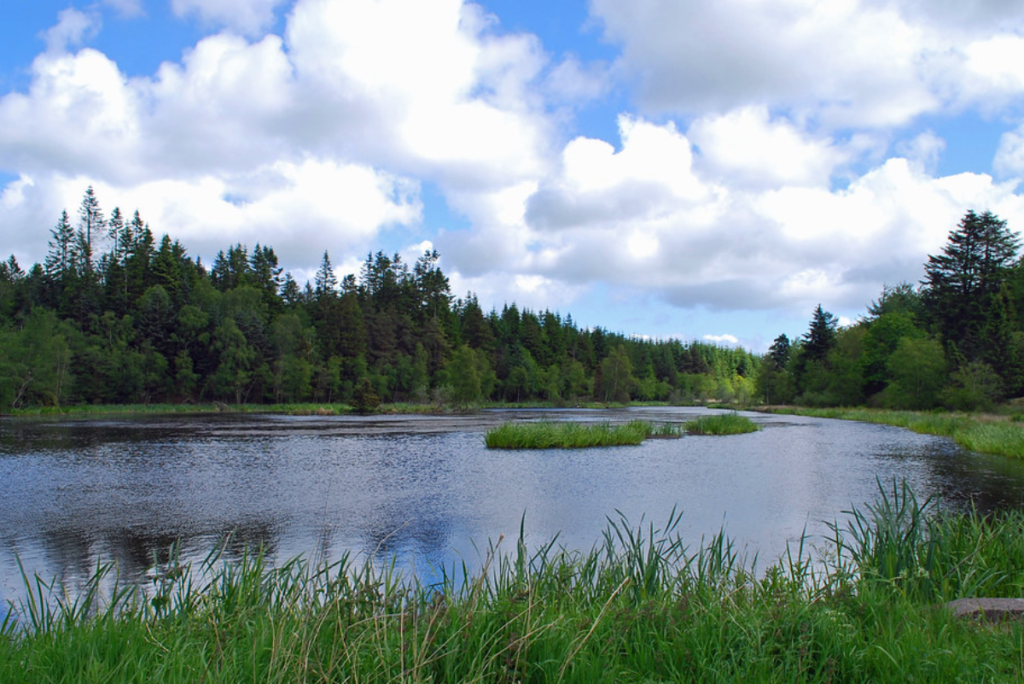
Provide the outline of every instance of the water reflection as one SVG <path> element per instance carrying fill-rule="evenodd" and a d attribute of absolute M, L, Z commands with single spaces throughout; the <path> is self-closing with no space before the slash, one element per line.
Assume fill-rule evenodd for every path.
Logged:
<path fill-rule="evenodd" d="M 154 562 L 166 563 L 171 545 L 179 544 L 183 559 L 197 561 L 221 545 L 227 558 L 237 558 L 247 549 L 260 548 L 272 563 L 299 555 L 334 560 L 346 553 L 396 559 L 425 576 L 463 561 L 478 568 L 481 550 L 504 534 L 510 551 L 522 524 L 529 544 L 536 546 L 558 535 L 562 545 L 586 550 L 599 540 L 610 515 L 661 522 L 675 506 L 684 512 L 681 530 L 691 545 L 722 529 L 765 559 L 774 559 L 803 532 L 819 537 L 844 511 L 877 497 L 877 481 L 908 480 L 920 497 L 936 495 L 952 506 L 974 505 L 984 511 L 1024 505 L 1024 463 L 962 451 L 948 439 L 919 435 L 892 427 L 783 416 L 754 416 L 766 429 L 751 435 L 650 441 L 639 447 L 566 451 L 488 452 L 481 436 L 486 427 L 511 418 L 680 422 L 700 410 L 659 408 L 616 411 L 490 412 L 476 416 L 337 417 L 219 416 L 126 420 L 0 421 L 0 599 L 16 599 L 23 591 L 16 557 L 29 573 L 79 587 L 101 560 L 115 562 L 122 575 L 142 582 Z"/>

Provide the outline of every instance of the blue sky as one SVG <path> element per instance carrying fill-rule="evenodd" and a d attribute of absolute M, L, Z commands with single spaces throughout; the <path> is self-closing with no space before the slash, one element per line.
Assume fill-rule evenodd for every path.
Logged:
<path fill-rule="evenodd" d="M 968 209 L 995 211 L 1015 230 L 1024 224 L 1024 10 L 1004 1 L 750 0 L 686 3 L 670 0 L 515 1 L 402 0 L 40 0 L 7 4 L 0 35 L 0 257 L 13 253 L 25 266 L 43 260 L 52 227 L 64 207 L 74 214 L 86 187 L 93 185 L 104 209 L 139 210 L 157 234 L 169 233 L 206 261 L 230 244 L 269 244 L 299 281 L 311 275 L 326 249 L 341 275 L 355 271 L 368 251 L 400 252 L 412 260 L 427 247 L 438 248 L 456 294 L 476 293 L 486 308 L 505 304 L 570 313 L 579 324 L 658 338 L 702 339 L 764 351 L 778 333 L 802 334 L 818 302 L 847 322 L 857 319 L 886 284 L 919 280 L 922 266 Z"/>

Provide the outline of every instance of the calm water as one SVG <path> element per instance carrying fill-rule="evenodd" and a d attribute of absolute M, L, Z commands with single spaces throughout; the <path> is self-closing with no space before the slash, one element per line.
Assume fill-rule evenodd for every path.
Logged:
<path fill-rule="evenodd" d="M 463 561 L 475 568 L 487 544 L 505 534 L 504 548 L 512 550 L 522 522 L 529 544 L 538 545 L 556 536 L 566 547 L 588 549 L 599 540 L 609 517 L 663 522 L 675 506 L 683 512 L 682 534 L 693 545 L 724 527 L 729 535 L 763 559 L 774 559 L 805 530 L 819 538 L 842 511 L 877 498 L 877 480 L 907 479 L 921 498 L 936 493 L 950 506 L 973 503 L 983 510 L 1024 505 L 1024 463 L 966 452 L 947 440 L 885 426 L 785 416 L 752 415 L 765 429 L 752 435 L 651 440 L 638 447 L 561 451 L 488 451 L 482 442 L 485 428 L 509 419 L 527 419 L 678 422 L 706 412 L 700 409 L 665 408 L 610 411 L 497 411 L 466 417 L 340 417 L 218 416 L 61 421 L 0 421 L 0 606 L 23 592 L 17 557 L 29 572 L 77 586 L 103 559 L 116 561 L 122 575 L 138 578 L 177 541 L 185 558 L 197 559 L 228 538 L 229 555 L 259 544 L 277 562 L 296 556 L 336 558 L 346 551 L 362 555 L 397 556 L 401 564 L 425 576 L 431 568 Z"/>

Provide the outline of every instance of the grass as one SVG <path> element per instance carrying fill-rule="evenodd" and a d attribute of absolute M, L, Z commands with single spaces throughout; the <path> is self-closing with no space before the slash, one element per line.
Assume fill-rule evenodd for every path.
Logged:
<path fill-rule="evenodd" d="M 684 433 L 695 435 L 733 435 L 758 431 L 761 427 L 748 418 L 732 413 L 708 416 L 687 422 L 680 426 L 667 423 L 656 425 L 643 421 L 632 421 L 623 425 L 613 426 L 607 423 L 595 424 L 544 421 L 532 422 L 508 422 L 487 432 L 485 436 L 487 448 L 513 449 L 584 448 L 606 446 L 636 445 L 648 438 L 679 438 Z"/>
<path fill-rule="evenodd" d="M 747 417 L 732 413 L 705 416 L 686 422 L 683 426 L 683 430 L 687 433 L 693 435 L 730 435 L 750 433 L 760 430 L 760 426 Z"/>
<path fill-rule="evenodd" d="M 1024 423 L 1016 420 L 993 416 L 974 416 L 962 414 L 883 410 L 862 408 L 856 409 L 834 408 L 830 409 L 776 408 L 772 412 L 860 421 L 904 427 L 915 432 L 949 437 L 965 448 L 978 452 L 1020 458 L 1024 458 Z"/>
<path fill-rule="evenodd" d="M 269 568 L 258 553 L 226 565 L 214 554 L 200 566 L 169 564 L 143 593 L 124 586 L 100 596 L 114 569 L 102 565 L 79 599 L 58 601 L 60 588 L 26 577 L 28 596 L 0 629 L 0 681 L 5 682 L 476 682 L 954 682 L 1020 681 L 1024 627 L 1019 623 L 990 625 L 952 619 L 941 603 L 966 595 L 1013 596 L 1024 586 L 1024 514 L 1016 510 L 991 516 L 941 513 L 930 501 L 920 503 L 905 486 L 882 487 L 879 502 L 853 513 L 812 559 L 803 539 L 773 565 L 756 574 L 722 533 L 689 548 L 677 532 L 681 518 L 673 513 L 664 525 L 613 520 L 591 552 L 568 551 L 550 543 L 531 552 L 521 536 L 512 549 L 490 545 L 479 573 L 451 567 L 438 585 L 424 586 L 386 566 L 342 560 L 316 566 L 298 558 L 278 568 Z"/>
<path fill-rule="evenodd" d="M 643 421 L 632 421 L 626 424 L 613 426 L 607 423 L 589 424 L 566 422 L 540 421 L 536 422 L 508 422 L 487 432 L 484 438 L 487 448 L 509 449 L 585 448 L 589 447 L 639 445 L 653 430 L 651 425 Z"/>

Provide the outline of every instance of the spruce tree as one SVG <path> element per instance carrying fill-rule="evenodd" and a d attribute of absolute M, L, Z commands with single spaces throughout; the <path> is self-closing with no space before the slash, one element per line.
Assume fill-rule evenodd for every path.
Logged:
<path fill-rule="evenodd" d="M 929 317 L 947 343 L 955 343 L 968 360 L 976 359 L 982 348 L 980 337 L 993 299 L 1006 278 L 1019 246 L 1019 237 L 1008 230 L 1005 221 L 988 212 L 979 215 L 969 210 L 956 229 L 951 231 L 940 255 L 929 255 L 925 268 L 926 274 L 924 300 Z"/>

